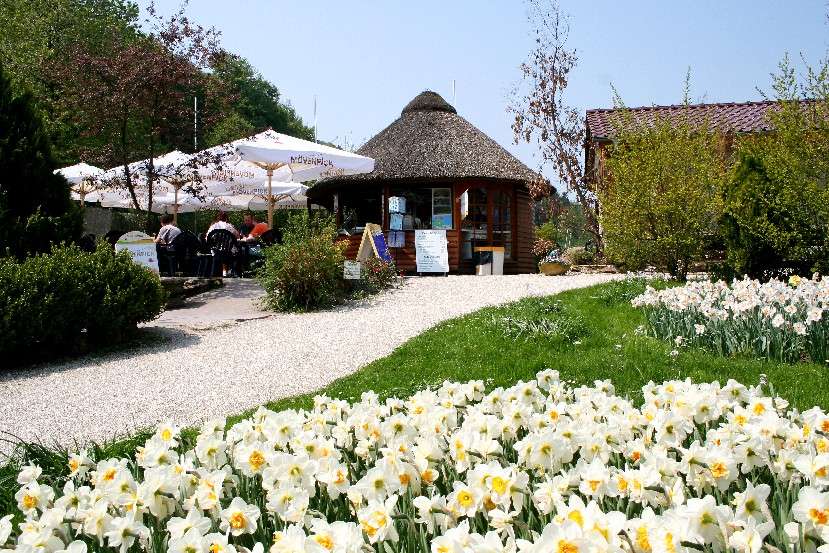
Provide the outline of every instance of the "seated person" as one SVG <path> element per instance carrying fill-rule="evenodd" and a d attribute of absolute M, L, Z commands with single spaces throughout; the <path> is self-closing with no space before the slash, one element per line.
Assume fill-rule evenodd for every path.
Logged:
<path fill-rule="evenodd" d="M 228 222 L 228 217 L 226 212 L 220 211 L 217 216 L 217 220 L 208 228 L 207 234 L 208 238 L 211 232 L 218 229 L 227 230 L 230 232 L 238 239 L 240 235 L 238 231 L 232 224 Z"/>
<path fill-rule="evenodd" d="M 154 240 L 157 245 L 168 251 L 172 249 L 172 243 L 176 236 L 181 235 L 181 230 L 173 223 L 174 217 L 168 213 L 161 216 L 161 227 Z"/>
<path fill-rule="evenodd" d="M 244 215 L 244 220 L 242 224 L 239 228 L 240 235 L 244 238 L 248 237 L 255 225 L 253 214 L 250 212 L 246 212 Z"/>
<path fill-rule="evenodd" d="M 267 223 L 260 221 L 260 216 L 256 214 L 252 214 L 252 220 L 254 225 L 247 236 L 242 240 L 249 242 L 256 242 L 263 233 L 270 229 Z"/>

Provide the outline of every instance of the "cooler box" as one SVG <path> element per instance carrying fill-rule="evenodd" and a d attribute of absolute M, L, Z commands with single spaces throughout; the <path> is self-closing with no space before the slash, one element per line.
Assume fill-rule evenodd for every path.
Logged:
<path fill-rule="evenodd" d="M 476 275 L 503 275 L 503 268 L 505 253 L 505 248 L 496 246 L 487 246 L 485 247 L 475 247 L 473 259 L 475 260 L 476 268 Z"/>

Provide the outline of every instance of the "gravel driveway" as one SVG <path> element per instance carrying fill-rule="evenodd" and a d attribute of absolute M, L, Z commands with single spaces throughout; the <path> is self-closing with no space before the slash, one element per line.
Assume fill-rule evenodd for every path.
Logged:
<path fill-rule="evenodd" d="M 407 278 L 403 287 L 368 301 L 330 311 L 304 314 L 278 314 L 265 318 L 202 331 L 159 327 L 147 330 L 158 342 L 129 350 L 0 374 L 0 430 L 24 439 L 67 444 L 110 438 L 166 420 L 189 425 L 210 417 L 237 413 L 270 400 L 316 390 L 374 360 L 388 354 L 405 341 L 442 321 L 490 305 L 596 284 L 614 278 L 610 275 L 584 275 L 557 277 L 520 275 L 480 277 L 466 276 Z M 361 339 L 362 328 L 374 328 L 374 340 Z"/>

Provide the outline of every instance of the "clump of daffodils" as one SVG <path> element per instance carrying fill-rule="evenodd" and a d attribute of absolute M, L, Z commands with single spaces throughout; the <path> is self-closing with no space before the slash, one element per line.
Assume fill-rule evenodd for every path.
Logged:
<path fill-rule="evenodd" d="M 795 362 L 807 357 L 815 363 L 829 363 L 829 280 L 816 276 L 810 279 L 793 276 L 788 281 L 772 280 L 765 283 L 745 278 L 731 283 L 702 281 L 690 282 L 683 286 L 656 291 L 651 287 L 632 301 L 633 306 L 644 308 L 651 332 L 661 339 L 672 340 L 679 344 L 701 346 L 723 355 L 748 354 L 780 361 Z"/>
<path fill-rule="evenodd" d="M 91 551 L 169 551 L 177 553 L 382 552 L 481 553 L 726 553 L 829 552 L 829 415 L 818 407 L 801 413 L 789 410 L 787 402 L 736 382 L 696 384 L 688 380 L 645 385 L 641 406 L 615 394 L 611 381 L 596 381 L 592 387 L 575 387 L 560 380 L 557 371 L 544 370 L 534 380 L 486 392 L 482 382 L 450 383 L 408 397 L 382 400 L 368 391 L 354 404 L 319 395 L 311 410 L 274 412 L 263 408 L 226 430 L 223 419 L 206 423 L 195 439 L 164 423 L 132 459 L 91 459 L 86 452 L 71 456 L 63 476 L 46 476 L 37 466 L 25 466 L 18 476 L 17 510 L 0 518 L 0 551 L 85 553 Z"/>

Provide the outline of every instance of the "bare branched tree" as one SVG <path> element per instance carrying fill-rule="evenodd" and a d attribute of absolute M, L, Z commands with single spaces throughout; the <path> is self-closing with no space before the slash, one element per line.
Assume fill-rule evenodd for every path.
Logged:
<path fill-rule="evenodd" d="M 528 0 L 529 18 L 535 37 L 535 45 L 526 62 L 521 65 L 523 77 L 513 91 L 508 111 L 516 116 L 512 126 L 516 142 L 536 143 L 539 148 L 543 165 L 553 165 L 567 192 L 573 193 L 583 210 L 587 229 L 599 251 L 602 244 L 598 221 L 598 203 L 592 183 L 585 173 L 584 158 L 586 133 L 584 116 L 579 110 L 567 103 L 566 94 L 571 74 L 578 61 L 577 51 L 568 47 L 569 23 L 568 16 L 562 12 L 556 0 Z"/>

